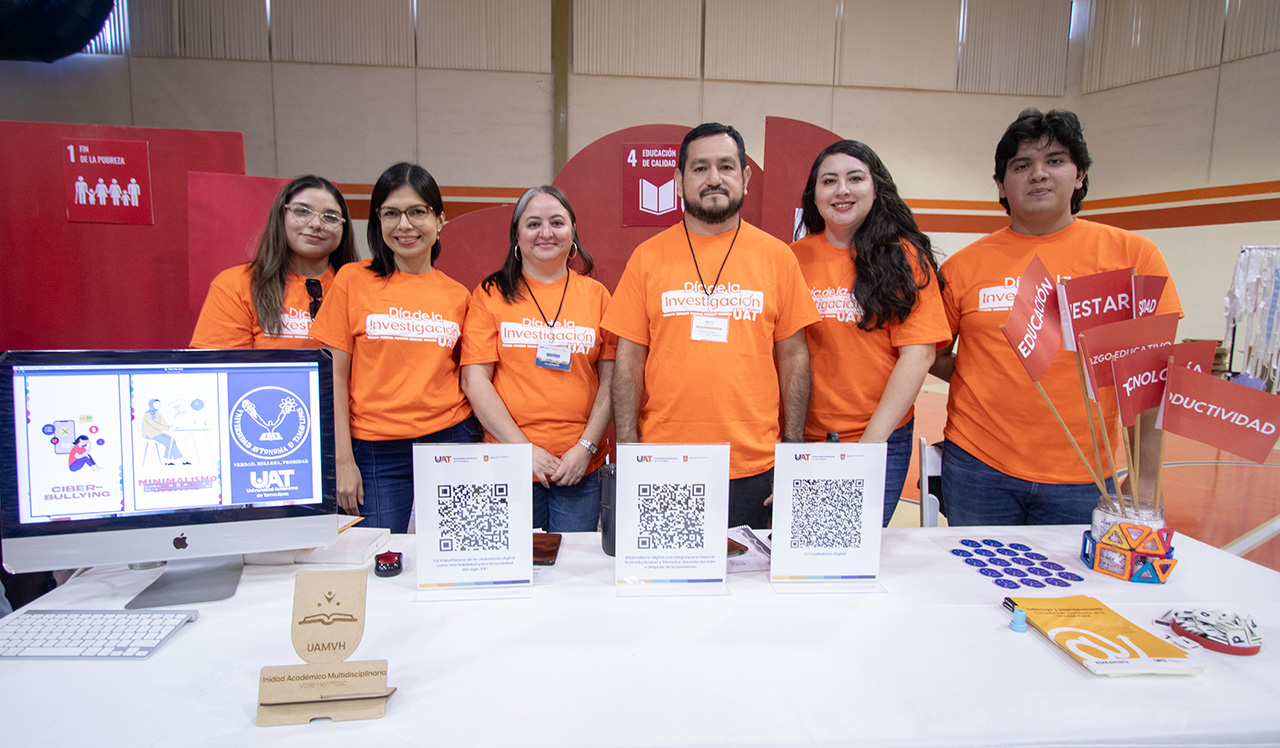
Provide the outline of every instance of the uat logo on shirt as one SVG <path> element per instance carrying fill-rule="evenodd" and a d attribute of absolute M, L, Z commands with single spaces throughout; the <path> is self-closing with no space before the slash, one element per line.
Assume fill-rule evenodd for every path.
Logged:
<path fill-rule="evenodd" d="M 366 317 L 365 332 L 368 339 L 372 340 L 379 339 L 400 340 L 420 342 L 433 342 L 444 348 L 453 348 L 460 336 L 460 324 L 448 319 L 437 313 L 406 309 L 392 306 L 386 314 L 371 314 Z"/>

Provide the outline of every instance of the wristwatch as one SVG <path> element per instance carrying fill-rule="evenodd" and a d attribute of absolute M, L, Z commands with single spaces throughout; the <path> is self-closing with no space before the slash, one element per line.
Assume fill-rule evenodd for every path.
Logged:
<path fill-rule="evenodd" d="M 577 444 L 587 450 L 589 454 L 594 455 L 597 451 L 597 445 L 584 438 L 580 438 Z"/>

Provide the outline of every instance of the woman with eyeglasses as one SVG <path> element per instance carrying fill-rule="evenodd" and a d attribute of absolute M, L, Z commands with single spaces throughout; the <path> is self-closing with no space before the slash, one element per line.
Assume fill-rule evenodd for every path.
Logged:
<path fill-rule="evenodd" d="M 829 432 L 838 433 L 841 440 L 888 444 L 882 525 L 887 526 L 898 503 L 911 458 L 914 420 L 913 404 L 935 356 L 936 345 L 952 339 L 940 296 L 943 281 L 927 235 L 920 231 L 886 167 L 872 149 L 859 141 L 841 140 L 824 149 L 814 161 L 802 197 L 802 221 L 809 234 L 791 245 L 822 319 L 805 330 L 812 364 L 812 397 L 805 429 L 805 441 L 822 441 Z"/>
<path fill-rule="evenodd" d="M 462 347 L 462 386 L 485 429 L 488 442 L 533 443 L 533 526 L 552 532 L 596 531 L 600 513 L 600 478 L 598 472 L 606 453 L 597 449 L 612 414 L 610 387 L 617 339 L 598 326 L 611 296 L 601 283 L 588 277 L 594 264 L 576 235 L 576 218 L 566 196 L 558 188 L 546 185 L 529 189 L 516 203 L 510 227 L 510 245 L 502 268 L 487 277 L 473 292 Z M 576 258 L 581 270 L 569 268 Z"/>
<path fill-rule="evenodd" d="M 383 172 L 372 190 L 367 237 L 373 259 L 344 266 L 338 273 L 310 333 L 333 353 L 337 498 L 343 512 L 365 516 L 367 525 L 406 532 L 413 505 L 412 445 L 416 442 L 443 443 L 479 441 L 482 432 L 459 385 L 458 345 L 470 295 L 463 286 L 433 267 L 441 251 L 439 236 L 444 220 L 442 196 L 434 178 L 420 165 L 400 162 Z"/>
<path fill-rule="evenodd" d="M 357 259 L 347 206 L 339 190 L 325 178 L 309 175 L 292 180 L 280 190 L 269 212 L 254 261 L 222 271 L 212 282 L 190 342 L 191 348 L 300 348 L 321 346 L 307 334 L 323 298 L 340 267 Z"/>

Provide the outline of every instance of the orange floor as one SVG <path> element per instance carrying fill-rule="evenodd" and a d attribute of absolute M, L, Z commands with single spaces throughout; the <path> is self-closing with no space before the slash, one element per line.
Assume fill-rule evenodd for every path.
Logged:
<path fill-rule="evenodd" d="M 1258 465 L 1200 443 L 1171 434 L 1167 436 L 1164 457 L 1163 492 L 1165 496 L 1167 523 L 1177 531 L 1232 552 L 1261 565 L 1280 571 L 1280 452 L 1273 451 L 1266 465 Z M 945 420 L 945 386 L 930 378 L 916 402 L 916 437 L 927 437 L 931 443 L 940 441 Z M 918 525 L 918 503 L 904 502 L 895 514 L 893 526 Z M 918 499 L 918 474 L 914 460 L 903 494 L 905 500 Z"/>

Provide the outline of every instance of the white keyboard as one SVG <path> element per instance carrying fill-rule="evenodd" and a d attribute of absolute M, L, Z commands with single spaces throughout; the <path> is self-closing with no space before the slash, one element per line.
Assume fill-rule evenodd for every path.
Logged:
<path fill-rule="evenodd" d="M 67 659 L 143 659 L 148 657 L 183 624 L 198 619 L 197 610 L 31 610 L 17 613 L 0 620 L 0 659 L 46 658 Z"/>

